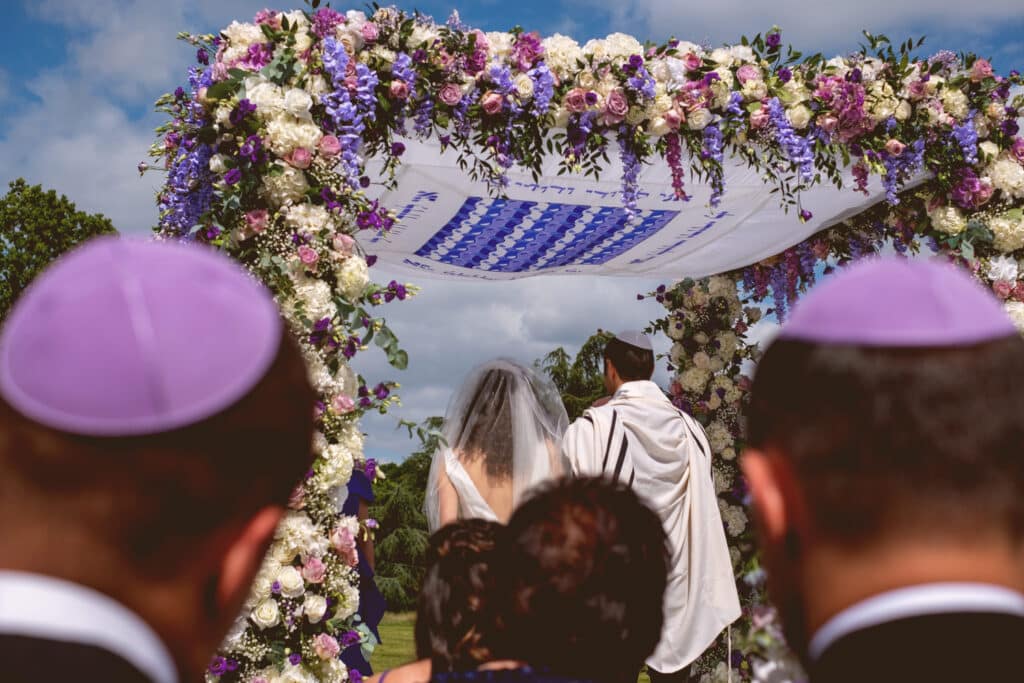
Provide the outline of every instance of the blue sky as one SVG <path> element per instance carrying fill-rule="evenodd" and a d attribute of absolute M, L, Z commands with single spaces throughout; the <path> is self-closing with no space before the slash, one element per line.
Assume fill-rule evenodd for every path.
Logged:
<path fill-rule="evenodd" d="M 157 220 L 153 197 L 158 176 L 139 178 L 134 166 L 144 158 L 159 119 L 150 111 L 153 100 L 180 83 L 194 52 L 174 37 L 179 31 L 214 32 L 234 19 L 246 22 L 267 3 L 244 0 L 0 0 L 6 32 L 0 50 L 0 184 L 20 176 L 66 193 L 82 209 L 105 213 L 124 232 L 144 232 Z M 672 36 L 717 45 L 779 25 L 786 40 L 802 50 L 841 54 L 857 48 L 861 29 L 887 33 L 894 40 L 927 35 L 926 52 L 948 49 L 974 52 L 991 57 L 998 71 L 1024 70 L 1024 9 L 1020 0 L 974 0 L 970 3 L 915 0 L 861 0 L 857 2 L 721 0 L 706 4 L 667 0 L 487 0 L 459 5 L 449 2 L 398 3 L 405 9 L 417 8 L 442 20 L 456 7 L 467 24 L 489 30 L 508 29 L 517 24 L 545 35 L 558 32 L 583 40 L 617 31 L 660 42 Z M 501 355 L 529 362 L 558 345 L 577 346 L 597 328 L 637 327 L 661 313 L 654 302 L 637 303 L 635 293 L 652 289 L 656 281 L 562 277 L 500 283 L 423 282 L 424 292 L 415 300 L 392 307 L 386 314 L 411 354 L 412 367 L 404 373 L 389 372 L 379 355 L 362 356 L 359 369 L 371 378 L 395 376 L 403 383 L 405 407 L 388 418 L 372 417 L 364 421 L 370 455 L 399 460 L 412 446 L 394 427 L 396 417 L 415 419 L 443 412 L 452 389 L 474 364 Z M 302 4 L 295 0 L 276 9 L 290 9 Z M 377 272 L 375 278 L 388 281 L 393 274 Z M 335 8 L 363 7 L 333 2 Z"/>

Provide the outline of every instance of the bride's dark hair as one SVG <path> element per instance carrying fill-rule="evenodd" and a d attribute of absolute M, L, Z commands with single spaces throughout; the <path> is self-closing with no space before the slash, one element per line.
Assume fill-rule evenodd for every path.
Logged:
<path fill-rule="evenodd" d="M 502 368 L 492 368 L 482 375 L 470 404 L 473 408 L 473 419 L 467 419 L 455 444 L 464 460 L 472 461 L 483 457 L 487 477 L 495 479 L 506 479 L 512 477 L 513 432 L 511 395 L 515 388 L 515 379 L 510 372 Z"/>

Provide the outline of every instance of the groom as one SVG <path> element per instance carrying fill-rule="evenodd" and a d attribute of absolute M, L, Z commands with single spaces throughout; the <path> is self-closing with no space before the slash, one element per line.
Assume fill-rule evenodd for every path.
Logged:
<path fill-rule="evenodd" d="M 567 429 L 562 447 L 575 476 L 606 476 L 627 484 L 658 512 L 671 548 L 670 572 L 664 600 L 664 624 L 657 649 L 647 662 L 651 683 L 680 683 L 690 680 L 690 666 L 730 623 L 740 616 L 740 607 L 730 557 L 712 480 L 710 448 L 700 424 L 676 408 L 652 380 L 655 359 L 649 339 L 638 331 L 623 332 L 608 342 L 604 352 L 605 385 L 612 398 L 589 409 Z"/>

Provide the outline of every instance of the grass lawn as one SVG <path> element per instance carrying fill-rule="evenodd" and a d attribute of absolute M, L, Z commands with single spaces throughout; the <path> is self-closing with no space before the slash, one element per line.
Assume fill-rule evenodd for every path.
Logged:
<path fill-rule="evenodd" d="M 415 657 L 414 630 L 415 614 L 409 613 L 386 613 L 379 626 L 379 629 L 383 643 L 376 648 L 371 658 L 371 663 L 375 674 L 383 671 L 413 661 Z M 638 683 L 651 683 L 645 670 L 639 677 Z"/>

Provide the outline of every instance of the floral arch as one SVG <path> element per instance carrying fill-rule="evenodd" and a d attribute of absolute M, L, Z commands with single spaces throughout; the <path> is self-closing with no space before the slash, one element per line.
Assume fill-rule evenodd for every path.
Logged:
<path fill-rule="evenodd" d="M 782 45 L 777 29 L 734 46 L 711 49 L 677 41 L 649 46 L 619 33 L 581 46 L 567 37 L 471 31 L 454 16 L 444 24 L 389 8 L 343 14 L 313 2 L 309 11 L 261 11 L 252 23 L 233 23 L 217 36 L 180 35 L 198 49 L 186 84 L 157 101 L 167 119 L 151 152 L 168 174 L 159 203 L 159 236 L 205 242 L 230 253 L 273 290 L 305 352 L 321 401 L 316 415 L 318 460 L 292 501 L 243 616 L 208 671 L 210 681 L 345 681 L 350 674 L 336 657 L 338 648 L 369 640 L 359 617 L 354 538 L 368 530 L 337 512 L 337 496 L 357 466 L 374 478 L 375 463 L 364 460 L 358 417 L 393 402 L 391 382 L 368 384 L 349 369 L 348 360 L 374 342 L 399 369 L 409 360 L 376 308 L 413 293 L 410 284 L 371 284 L 367 267 L 379 256 L 418 271 L 442 264 L 451 276 L 496 278 L 552 272 L 656 273 L 682 279 L 653 293 L 668 312 L 651 326 L 672 338 L 673 400 L 704 422 L 715 454 L 715 478 L 746 611 L 730 656 L 713 649 L 700 664 L 710 679 L 751 679 L 754 665 L 776 655 L 780 638 L 762 595 L 762 580 L 744 509 L 746 493 L 734 461 L 742 445 L 741 416 L 749 383 L 742 371 L 758 355 L 747 331 L 765 313 L 781 319 L 799 293 L 836 265 L 884 249 L 931 252 L 960 262 L 993 288 L 1017 321 L 1024 321 L 1024 287 L 1016 261 L 1024 251 L 1024 143 L 1018 135 L 1019 74 L 995 75 L 986 59 L 943 52 L 924 59 L 915 56 L 921 45 L 871 37 L 862 51 L 845 58 L 806 57 Z M 411 228 L 437 225 L 435 215 L 400 192 L 422 158 L 441 158 L 470 187 L 487 189 L 489 198 L 460 196 L 454 215 L 471 199 L 469 233 L 435 234 L 430 250 Z M 717 235 L 713 229 L 735 179 L 776 197 L 759 211 L 778 213 L 760 226 L 750 211 Z M 542 244 L 537 232 L 560 216 L 562 203 L 513 197 L 553 186 L 580 188 L 570 227 Z M 697 250 L 655 242 L 673 222 L 696 217 Z M 499 268 L 502 258 L 527 243 L 537 247 L 515 267 Z M 809 198 L 822 198 L 825 213 L 816 217 Z M 503 233 L 472 233 L 482 221 Z M 653 242 L 653 257 L 632 259 Z M 616 174 L 611 185 L 598 177 L 602 170 Z"/>

